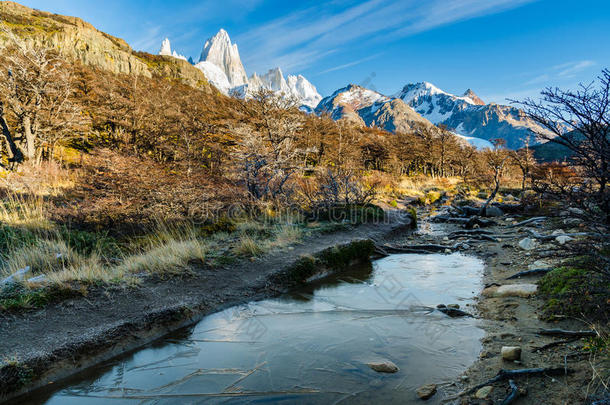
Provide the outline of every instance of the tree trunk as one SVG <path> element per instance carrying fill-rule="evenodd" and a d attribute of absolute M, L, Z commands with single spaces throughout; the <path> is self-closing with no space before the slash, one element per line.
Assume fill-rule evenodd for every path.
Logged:
<path fill-rule="evenodd" d="M 13 138 L 9 128 L 3 115 L 0 109 L 0 125 L 2 128 L 2 133 L 7 141 L 9 149 L 8 148 L 9 156 L 9 161 L 19 163 L 23 161 L 23 154 L 16 144 Z"/>
<path fill-rule="evenodd" d="M 28 160 L 33 160 L 36 156 L 36 151 L 34 139 L 34 135 L 32 131 L 32 127 L 31 118 L 26 115 L 23 120 L 24 134 L 26 141 L 27 146 L 26 151 L 26 156 Z"/>

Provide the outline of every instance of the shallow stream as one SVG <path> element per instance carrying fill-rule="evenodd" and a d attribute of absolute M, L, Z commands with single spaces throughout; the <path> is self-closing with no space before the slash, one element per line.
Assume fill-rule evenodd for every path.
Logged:
<path fill-rule="evenodd" d="M 298 291 L 281 297 L 234 307 L 206 317 L 195 326 L 177 333 L 128 355 L 97 366 L 69 382 L 55 387 L 56 391 L 28 399 L 28 403 L 69 404 L 204 404 L 229 403 L 370 404 L 421 403 L 414 391 L 422 384 L 437 383 L 441 392 L 477 359 L 484 333 L 475 318 L 451 318 L 433 308 L 438 304 L 458 304 L 467 312 L 481 286 L 483 264 L 479 259 L 461 254 L 401 254 L 388 257 L 315 282 Z M 393 374 L 376 373 L 366 363 L 386 360 L 394 362 L 401 370 Z M 441 393 L 426 403 L 440 403 Z"/>

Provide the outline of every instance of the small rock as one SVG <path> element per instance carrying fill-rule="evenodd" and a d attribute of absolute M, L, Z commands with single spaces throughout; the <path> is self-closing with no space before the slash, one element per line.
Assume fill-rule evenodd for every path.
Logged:
<path fill-rule="evenodd" d="M 501 348 L 501 353 L 503 361 L 504 360 L 511 361 L 520 360 L 521 356 L 521 347 L 511 346 L 505 346 Z"/>
<path fill-rule="evenodd" d="M 488 398 L 491 393 L 493 389 L 493 387 L 491 386 L 485 386 L 476 391 L 475 396 L 478 399 L 484 399 Z"/>
<path fill-rule="evenodd" d="M 558 235 L 555 239 L 560 245 L 564 245 L 568 242 L 573 240 L 573 238 L 569 236 L 565 235 L 560 235 L 559 237 Z"/>
<path fill-rule="evenodd" d="M 542 269 L 551 267 L 551 264 L 546 261 L 542 260 L 536 260 L 536 261 L 528 266 L 528 270 Z"/>
<path fill-rule="evenodd" d="M 558 230 L 554 230 L 551 234 L 551 235 L 555 236 L 564 234 L 565 232 L 561 229 L 556 229 Z"/>
<path fill-rule="evenodd" d="M 372 369 L 377 372 L 384 373 L 395 373 L 400 370 L 399 369 L 394 363 L 389 360 L 381 360 L 383 361 L 368 363 L 368 366 Z"/>
<path fill-rule="evenodd" d="M 481 351 L 481 352 L 479 356 L 482 360 L 483 359 L 491 357 L 491 355 L 488 351 L 485 350 Z"/>
<path fill-rule="evenodd" d="M 518 245 L 523 249 L 526 250 L 532 250 L 536 248 L 538 244 L 539 243 L 535 240 L 531 238 L 525 238 L 520 241 Z"/>
<path fill-rule="evenodd" d="M 510 217 L 508 218 L 506 218 L 505 221 L 507 222 L 511 222 L 515 221 L 515 219 Z"/>
<path fill-rule="evenodd" d="M 461 380 L 465 382 L 469 380 L 469 377 L 466 375 L 462 375 L 460 378 Z"/>
<path fill-rule="evenodd" d="M 449 239 L 446 235 L 444 238 L 443 236 L 443 241 L 449 241 Z"/>
<path fill-rule="evenodd" d="M 584 215 L 585 213 L 583 210 L 575 207 L 571 207 L 567 209 L 567 211 L 574 215 Z"/>
<path fill-rule="evenodd" d="M 438 309 L 446 308 L 447 306 L 444 304 L 439 304 L 435 307 Z"/>
<path fill-rule="evenodd" d="M 447 254 L 448 254 L 452 253 L 451 249 L 446 249 L 443 251 Z"/>
<path fill-rule="evenodd" d="M 581 222 L 581 220 L 577 218 L 566 218 L 568 219 L 564 219 L 563 223 L 566 225 L 571 226 L 578 226 Z"/>
<path fill-rule="evenodd" d="M 447 306 L 448 308 L 459 309 L 460 307 L 460 305 L 458 304 L 448 304 Z"/>
<path fill-rule="evenodd" d="M 434 384 L 429 384 L 419 387 L 416 391 L 418 397 L 424 400 L 426 400 L 430 398 L 435 394 L 437 390 L 437 386 Z"/>

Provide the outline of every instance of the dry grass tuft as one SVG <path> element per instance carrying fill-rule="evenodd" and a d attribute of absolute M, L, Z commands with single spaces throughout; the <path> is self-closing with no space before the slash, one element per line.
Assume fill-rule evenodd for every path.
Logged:
<path fill-rule="evenodd" d="M 206 244 L 202 241 L 197 239 L 181 240 L 174 240 L 167 240 L 147 251 L 124 258 L 123 262 L 117 268 L 119 275 L 127 274 L 138 275 L 145 273 L 163 276 L 172 276 L 184 274 L 189 272 L 190 264 L 203 264 L 205 260 L 207 248 Z"/>

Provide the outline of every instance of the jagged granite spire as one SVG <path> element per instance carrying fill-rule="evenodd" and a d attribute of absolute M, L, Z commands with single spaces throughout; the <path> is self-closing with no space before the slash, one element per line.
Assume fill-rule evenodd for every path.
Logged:
<path fill-rule="evenodd" d="M 224 71 L 231 86 L 234 87 L 249 83 L 246 73 L 240 58 L 238 48 L 236 44 L 232 44 L 229 35 L 224 29 L 220 29 L 217 34 L 206 41 L 200 58 L 200 62 L 209 62 L 217 66 Z"/>

